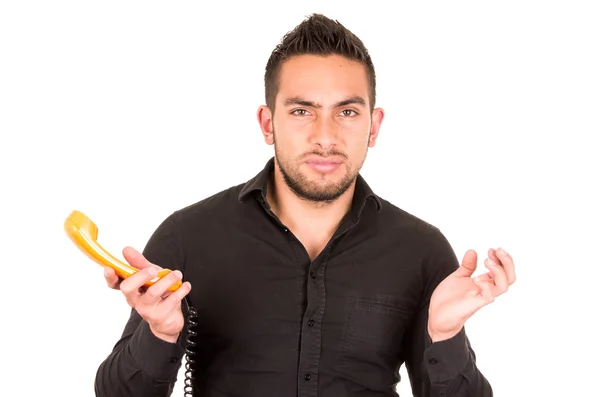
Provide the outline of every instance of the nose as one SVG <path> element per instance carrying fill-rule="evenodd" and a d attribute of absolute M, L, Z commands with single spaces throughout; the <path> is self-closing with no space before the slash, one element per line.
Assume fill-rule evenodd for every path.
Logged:
<path fill-rule="evenodd" d="M 338 127 L 335 122 L 327 117 L 321 117 L 314 122 L 313 125 L 311 137 L 312 143 L 313 145 L 318 146 L 322 148 L 327 149 L 336 145 L 337 141 L 338 131 Z"/>

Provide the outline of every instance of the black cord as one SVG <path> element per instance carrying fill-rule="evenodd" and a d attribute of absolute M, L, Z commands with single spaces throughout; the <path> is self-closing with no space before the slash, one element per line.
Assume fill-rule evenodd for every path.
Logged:
<path fill-rule="evenodd" d="M 195 349 L 196 343 L 194 339 L 197 334 L 195 328 L 197 325 L 197 311 L 190 303 L 187 296 L 185 298 L 185 302 L 187 310 L 187 330 L 185 344 L 185 361 L 186 359 L 185 368 L 185 376 L 184 397 L 192 397 L 194 394 L 193 377 L 195 360 L 191 359 L 195 354 Z"/>

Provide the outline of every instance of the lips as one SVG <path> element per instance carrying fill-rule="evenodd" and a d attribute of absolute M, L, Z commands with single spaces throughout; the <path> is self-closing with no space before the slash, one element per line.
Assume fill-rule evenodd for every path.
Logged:
<path fill-rule="evenodd" d="M 306 161 L 306 164 L 314 170 L 320 173 L 331 173 L 338 169 L 341 166 L 342 162 L 338 160 L 322 158 L 311 158 Z"/>

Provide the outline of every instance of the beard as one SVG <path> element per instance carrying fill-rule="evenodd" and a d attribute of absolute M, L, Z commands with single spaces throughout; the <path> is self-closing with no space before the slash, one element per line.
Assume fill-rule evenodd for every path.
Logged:
<path fill-rule="evenodd" d="M 358 175 L 365 158 L 363 158 L 358 167 L 353 168 L 346 154 L 335 150 L 323 151 L 316 150 L 305 153 L 296 160 L 288 161 L 281 156 L 274 138 L 275 154 L 275 160 L 286 184 L 299 198 L 316 203 L 330 203 L 336 200 L 346 192 L 352 186 Z M 326 181 L 325 176 L 318 180 L 310 180 L 305 174 L 301 172 L 299 164 L 303 158 L 309 155 L 316 155 L 324 157 L 329 156 L 338 156 L 346 160 L 343 166 L 346 171 L 341 179 L 337 181 Z"/>

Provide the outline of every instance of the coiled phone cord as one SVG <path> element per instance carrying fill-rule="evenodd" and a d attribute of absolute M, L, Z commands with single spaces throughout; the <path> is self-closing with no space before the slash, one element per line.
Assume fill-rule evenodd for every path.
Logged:
<path fill-rule="evenodd" d="M 184 397 L 191 397 L 194 395 L 193 376 L 195 370 L 194 367 L 195 361 L 192 357 L 196 354 L 194 347 L 197 345 L 194 339 L 198 333 L 194 330 L 198 324 L 196 320 L 198 316 L 197 311 L 190 303 L 187 296 L 185 298 L 185 303 L 187 311 L 187 329 L 185 343 L 185 358 L 186 362 L 185 364 Z"/>

